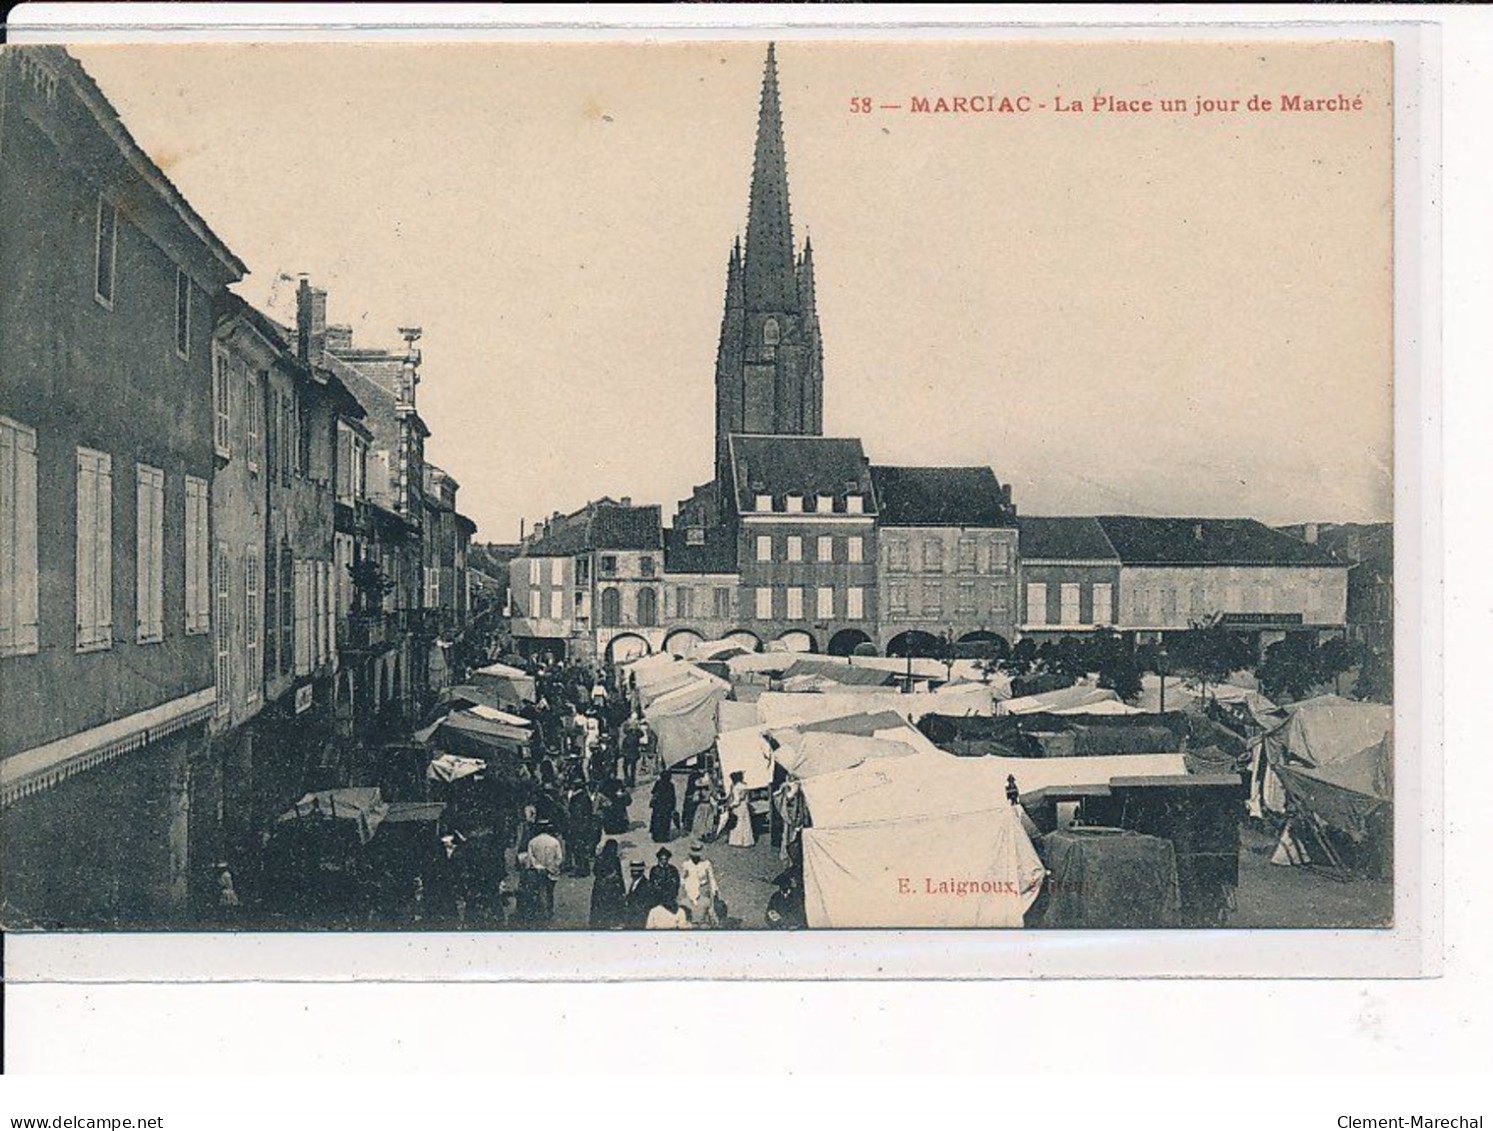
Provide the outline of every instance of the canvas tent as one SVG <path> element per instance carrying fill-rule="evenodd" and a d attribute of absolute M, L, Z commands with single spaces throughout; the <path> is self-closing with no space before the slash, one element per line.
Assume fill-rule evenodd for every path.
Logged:
<path fill-rule="evenodd" d="M 450 783 L 474 776 L 486 769 L 486 761 L 448 754 L 439 754 L 427 765 L 427 778 L 431 781 Z"/>
<path fill-rule="evenodd" d="M 1040 694 L 1009 699 L 1001 704 L 1000 713 L 1016 715 L 1041 712 L 1052 713 L 1077 709 L 1085 713 L 1093 713 L 1100 703 L 1119 702 L 1119 696 L 1112 690 L 1084 685 L 1078 685 Z"/>
<path fill-rule="evenodd" d="M 1015 807 L 999 803 L 986 809 L 943 815 L 805 829 L 803 835 L 806 918 L 810 928 L 935 927 L 1021 927 L 1024 914 L 1039 893 L 1045 872 Z"/>
<path fill-rule="evenodd" d="M 645 718 L 657 737 L 657 750 L 662 763 L 667 766 L 675 765 L 709 749 L 715 741 L 718 704 L 725 699 L 729 687 L 722 681 L 703 672 L 696 678 L 652 700 L 645 708 Z"/>
<path fill-rule="evenodd" d="M 519 705 L 536 700 L 536 686 L 534 678 L 521 670 L 505 664 L 496 663 L 472 672 L 470 678 L 471 685 L 495 696 L 501 705 Z"/>
<path fill-rule="evenodd" d="M 982 685 L 960 685 L 931 692 L 908 694 L 887 690 L 843 691 L 821 694 L 796 694 L 784 692 L 764 692 L 757 701 L 758 716 L 770 727 L 782 727 L 869 712 L 890 711 L 912 722 L 929 713 L 959 716 L 994 714 L 993 696 L 989 688 Z"/>
<path fill-rule="evenodd" d="M 277 823 L 322 819 L 348 823 L 355 829 L 360 844 L 368 844 L 389 812 L 389 806 L 382 798 L 381 791 L 376 787 L 354 787 L 321 791 L 304 795 L 293 807 L 280 815 Z"/>

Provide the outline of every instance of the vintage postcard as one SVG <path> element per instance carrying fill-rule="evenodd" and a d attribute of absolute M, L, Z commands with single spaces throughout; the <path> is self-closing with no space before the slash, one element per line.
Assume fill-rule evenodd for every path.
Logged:
<path fill-rule="evenodd" d="M 1419 814 L 1404 811 L 1407 753 L 1396 748 L 1396 465 L 1396 46 L 1389 37 L 1261 34 L 1203 37 L 10 46 L 0 53 L 0 787 L 0 895 L 6 932 L 586 932 L 595 948 L 633 933 L 1005 928 L 1036 945 L 1074 930 L 1393 930 Z"/>

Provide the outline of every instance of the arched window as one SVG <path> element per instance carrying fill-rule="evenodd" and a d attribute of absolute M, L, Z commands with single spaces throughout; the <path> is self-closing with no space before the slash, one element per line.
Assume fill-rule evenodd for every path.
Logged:
<path fill-rule="evenodd" d="M 639 591 L 637 601 L 637 623 L 641 626 L 648 627 L 656 625 L 658 621 L 658 601 L 656 589 L 644 588 Z"/>
<path fill-rule="evenodd" d="M 601 592 L 601 625 L 605 627 L 615 627 L 621 625 L 621 599 L 619 590 L 614 587 L 608 587 Z"/>
<path fill-rule="evenodd" d="M 774 318 L 767 318 L 763 327 L 763 337 L 764 351 L 767 358 L 774 358 L 776 349 L 780 341 L 780 329 L 778 321 Z"/>

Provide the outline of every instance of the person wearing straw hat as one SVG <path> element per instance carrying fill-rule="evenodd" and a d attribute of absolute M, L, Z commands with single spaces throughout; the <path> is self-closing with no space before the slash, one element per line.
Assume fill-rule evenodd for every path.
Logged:
<path fill-rule="evenodd" d="M 683 864 L 680 870 L 683 905 L 689 916 L 691 924 L 698 927 L 720 925 L 715 907 L 719 896 L 719 885 L 711 862 L 703 856 L 704 845 L 698 838 L 689 845 L 689 858 Z"/>

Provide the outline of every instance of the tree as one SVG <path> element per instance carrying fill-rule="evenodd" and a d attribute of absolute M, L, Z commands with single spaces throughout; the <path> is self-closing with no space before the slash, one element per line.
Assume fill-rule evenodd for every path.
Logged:
<path fill-rule="evenodd" d="M 1038 648 L 1035 641 L 1029 637 L 1024 637 L 1016 643 L 1007 657 L 996 662 L 997 669 L 1012 677 L 1019 677 L 1031 674 L 1036 666 Z"/>
<path fill-rule="evenodd" d="M 1386 656 L 1377 652 L 1369 651 L 1364 655 L 1353 690 L 1353 697 L 1357 699 L 1388 704 L 1393 702 L 1393 674 L 1391 662 Z"/>
<path fill-rule="evenodd" d="M 1341 676 L 1359 664 L 1363 657 L 1363 648 L 1344 637 L 1334 637 L 1325 641 L 1314 650 L 1313 657 L 1318 683 L 1332 682 L 1335 693 L 1341 694 Z"/>
<path fill-rule="evenodd" d="M 378 610 L 385 595 L 393 590 L 394 582 L 386 577 L 378 563 L 374 559 L 363 557 L 351 564 L 348 568 L 355 595 L 357 610 L 361 613 L 373 612 Z"/>
<path fill-rule="evenodd" d="M 1269 646 L 1257 673 L 1265 694 L 1272 698 L 1298 700 L 1308 697 L 1313 691 L 1318 680 L 1318 668 L 1315 652 L 1300 641 L 1288 637 Z"/>
<path fill-rule="evenodd" d="M 1255 657 L 1248 641 L 1228 628 L 1221 613 L 1192 622 L 1190 629 L 1180 635 L 1169 651 L 1177 667 L 1200 681 L 1205 700 L 1208 684 L 1223 684 L 1232 672 L 1252 667 Z"/>
<path fill-rule="evenodd" d="M 1086 642 L 1087 660 L 1085 665 L 1087 669 L 1098 673 L 1098 687 L 1113 690 L 1124 701 L 1132 703 L 1142 692 L 1142 669 L 1134 652 L 1119 634 L 1108 628 L 1096 629 Z"/>

